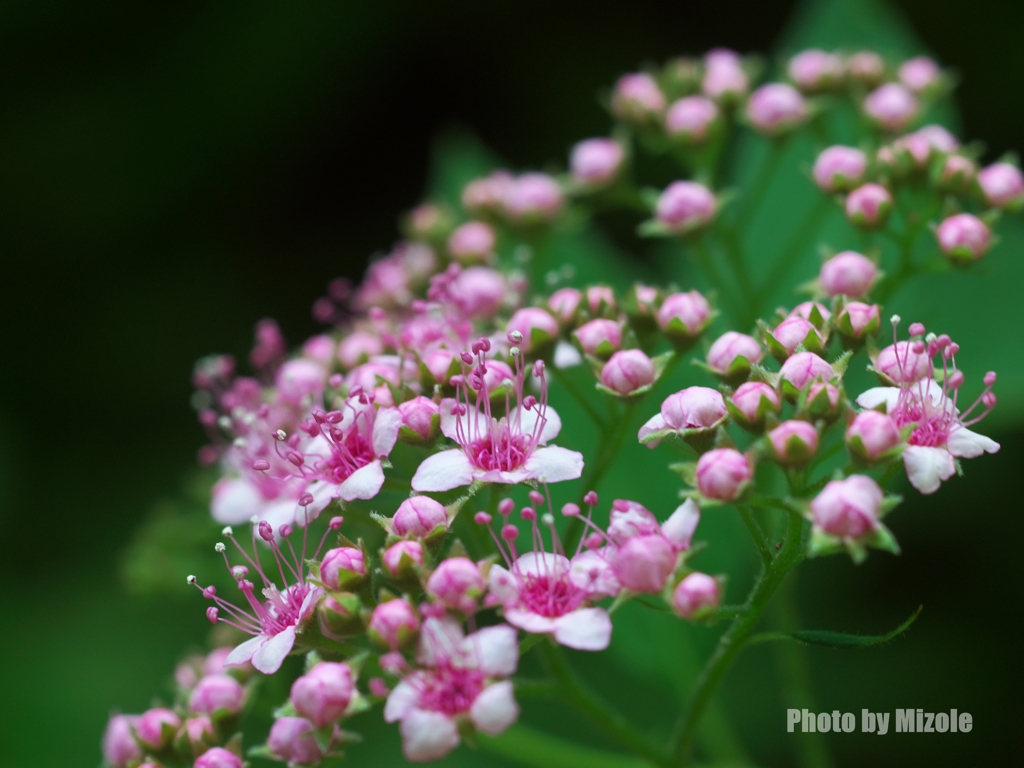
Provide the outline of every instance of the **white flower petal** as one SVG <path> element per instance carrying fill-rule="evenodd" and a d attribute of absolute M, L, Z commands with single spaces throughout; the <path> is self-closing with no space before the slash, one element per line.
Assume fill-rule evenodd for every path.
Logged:
<path fill-rule="evenodd" d="M 410 678 L 399 682 L 389 695 L 385 705 L 383 714 L 385 722 L 391 723 L 402 719 L 418 704 L 421 690 L 412 683 Z"/>
<path fill-rule="evenodd" d="M 554 408 L 546 407 L 542 410 L 537 406 L 527 410 L 517 406 L 510 411 L 508 418 L 508 423 L 514 430 L 524 434 L 532 434 L 536 428 L 542 412 L 544 417 L 544 424 L 540 431 L 538 444 L 543 445 L 556 437 L 560 431 L 562 426 L 561 420 Z"/>
<path fill-rule="evenodd" d="M 577 610 L 555 619 L 554 635 L 557 642 L 562 645 L 579 650 L 599 651 L 607 648 L 610 642 L 612 627 L 610 616 L 603 608 L 586 608 Z"/>
<path fill-rule="evenodd" d="M 517 720 L 520 710 L 514 696 L 513 687 L 511 681 L 502 681 L 486 688 L 476 697 L 469 711 L 470 718 L 477 729 L 493 736 L 500 734 Z"/>
<path fill-rule="evenodd" d="M 961 427 L 951 432 L 947 440 L 948 451 L 955 457 L 964 458 L 974 458 L 986 453 L 996 453 L 1000 448 L 1000 444 L 987 437 L 974 432 L 966 428 Z"/>
<path fill-rule="evenodd" d="M 385 479 L 380 459 L 371 462 L 352 473 L 338 488 L 338 496 L 347 501 L 358 499 L 372 499 L 378 494 Z"/>
<path fill-rule="evenodd" d="M 453 657 L 460 651 L 464 635 L 461 625 L 449 616 L 443 619 L 429 618 L 424 622 L 417 651 L 417 662 L 423 666 L 430 667 L 437 666 L 439 660 Z"/>
<path fill-rule="evenodd" d="M 693 535 L 700 520 L 700 509 L 692 499 L 687 499 L 683 504 L 679 506 L 666 522 L 661 525 L 662 533 L 675 547 L 684 549 L 689 547 Z"/>
<path fill-rule="evenodd" d="M 257 649 L 267 641 L 267 637 L 263 635 L 258 635 L 235 647 L 224 660 L 225 666 L 233 666 L 243 664 L 250 661 Z"/>
<path fill-rule="evenodd" d="M 909 481 L 919 491 L 924 494 L 930 494 L 938 490 L 942 481 L 949 479 L 955 473 L 955 465 L 953 457 L 947 449 L 912 445 L 906 447 L 903 452 L 903 458 Z"/>
<path fill-rule="evenodd" d="M 257 670 L 266 674 L 273 674 L 279 670 L 284 660 L 292 650 L 296 636 L 295 627 L 291 626 L 283 630 L 271 638 L 257 649 L 252 657 L 252 664 Z"/>
<path fill-rule="evenodd" d="M 659 412 L 652 417 L 642 426 L 638 432 L 638 439 L 641 443 L 648 436 L 661 431 L 667 429 L 668 425 L 662 416 Z M 660 443 L 660 439 L 645 443 L 649 448 L 653 449 Z"/>
<path fill-rule="evenodd" d="M 488 577 L 488 589 L 491 595 L 497 598 L 503 603 L 517 598 L 519 593 L 517 582 L 510 572 L 500 565 L 492 565 Z"/>
<path fill-rule="evenodd" d="M 583 457 L 581 453 L 556 446 L 546 446 L 535 450 L 525 464 L 525 468 L 529 471 L 531 476 L 541 482 L 551 483 L 577 479 L 581 476 L 584 464 Z"/>
<path fill-rule="evenodd" d="M 559 577 L 570 570 L 570 562 L 565 556 L 544 552 L 529 552 L 519 557 L 512 565 L 513 572 L 519 575 Z"/>
<path fill-rule="evenodd" d="M 413 489 L 420 492 L 439 492 L 470 484 L 473 479 L 473 467 L 461 449 L 451 449 L 434 454 L 428 457 L 419 465 L 411 483 Z"/>
<path fill-rule="evenodd" d="M 529 611 L 520 608 L 506 607 L 504 611 L 505 620 L 514 626 L 527 632 L 535 634 L 541 634 L 552 633 L 555 628 L 555 622 L 551 619 Z"/>
<path fill-rule="evenodd" d="M 879 405 L 885 403 L 887 412 L 891 411 L 895 406 L 900 392 L 899 388 L 893 387 L 875 387 L 867 390 L 860 394 L 856 400 L 857 404 L 866 409 L 874 409 Z"/>
<path fill-rule="evenodd" d="M 389 407 L 382 407 L 377 412 L 374 419 L 372 434 L 372 445 L 374 453 L 377 457 L 389 455 L 396 442 L 402 423 L 401 414 L 397 408 Z"/>
<path fill-rule="evenodd" d="M 577 587 L 586 591 L 589 598 L 618 595 L 622 588 L 609 561 L 607 547 L 597 550 L 588 550 L 574 556 L 571 561 L 570 574 L 570 579 Z"/>
<path fill-rule="evenodd" d="M 402 720 L 400 730 L 403 740 L 403 751 L 407 759 L 412 762 L 425 762 L 442 758 L 453 750 L 461 742 L 456 723 L 449 717 L 441 713 L 416 709 L 411 709 Z"/>
<path fill-rule="evenodd" d="M 571 344 L 561 339 L 556 345 L 553 356 L 553 363 L 556 368 L 563 369 L 574 367 L 582 364 L 583 358 L 579 351 Z"/>
<path fill-rule="evenodd" d="M 211 510 L 212 516 L 217 523 L 233 525 L 246 522 L 264 506 L 266 502 L 262 494 L 256 486 L 244 478 L 223 478 L 214 485 L 211 498 Z"/>
<path fill-rule="evenodd" d="M 456 405 L 456 400 L 452 398 L 444 398 L 440 405 L 440 427 L 443 434 L 450 439 L 459 441 L 460 437 L 472 439 L 484 433 L 488 427 L 486 415 L 472 405 L 467 406 L 467 413 L 457 417 L 452 415 L 452 408 Z"/>
<path fill-rule="evenodd" d="M 462 642 L 463 650 L 466 656 L 475 660 L 476 665 L 487 677 L 508 677 L 516 671 L 519 656 L 518 637 L 516 630 L 507 625 L 498 625 L 484 628 L 466 637 Z"/>

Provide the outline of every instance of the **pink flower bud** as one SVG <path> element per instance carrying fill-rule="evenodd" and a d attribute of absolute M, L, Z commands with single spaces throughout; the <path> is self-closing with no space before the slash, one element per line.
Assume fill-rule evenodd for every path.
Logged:
<path fill-rule="evenodd" d="M 831 54 L 819 49 L 810 49 L 799 53 L 790 59 L 787 70 L 790 77 L 801 91 L 810 92 L 825 90 L 834 86 L 840 81 L 843 73 L 843 63 L 841 58 L 835 54 Z"/>
<path fill-rule="evenodd" d="M 291 764 L 309 764 L 318 763 L 324 755 L 316 741 L 313 724 L 307 719 L 296 717 L 281 717 L 275 721 L 268 736 L 267 745 L 275 755 Z"/>
<path fill-rule="evenodd" d="M 722 448 L 709 451 L 701 456 L 697 465 L 697 487 L 701 494 L 710 499 L 732 501 L 740 497 L 753 477 L 753 470 L 746 456 L 733 448 Z"/>
<path fill-rule="evenodd" d="M 608 319 L 599 318 L 590 321 L 579 327 L 573 334 L 583 351 L 588 354 L 603 357 L 609 356 L 620 348 L 622 341 L 622 329 L 619 323 Z"/>
<path fill-rule="evenodd" d="M 167 746 L 173 736 L 173 732 L 181 726 L 181 719 L 171 710 L 164 708 L 153 708 L 141 715 L 135 725 L 135 731 L 138 738 L 143 744 L 152 749 L 158 751 Z M 165 734 L 165 727 L 172 730 Z"/>
<path fill-rule="evenodd" d="M 669 185 L 661 194 L 657 202 L 655 212 L 656 219 L 670 231 L 684 234 L 708 223 L 714 218 L 717 206 L 714 194 L 702 184 L 688 181 L 677 181 Z"/>
<path fill-rule="evenodd" d="M 496 236 L 492 227 L 484 222 L 476 221 L 470 221 L 459 226 L 453 231 L 448 240 L 448 251 L 455 260 L 464 263 L 482 262 L 488 259 L 494 251 L 496 240 Z"/>
<path fill-rule="evenodd" d="M 402 420 L 402 424 L 424 440 L 430 439 L 434 433 L 435 417 L 439 417 L 439 406 L 431 399 L 422 396 L 418 396 L 410 400 L 402 403 L 398 407 Z"/>
<path fill-rule="evenodd" d="M 891 131 L 897 131 L 903 129 L 918 113 L 918 102 L 915 96 L 903 86 L 897 83 L 886 83 L 873 91 L 865 99 L 862 107 L 868 116 L 884 129 Z"/>
<path fill-rule="evenodd" d="M 717 390 L 700 386 L 692 386 L 668 396 L 663 402 L 660 411 L 666 424 L 676 430 L 709 428 L 720 422 L 728 413 L 723 397 Z"/>
<path fill-rule="evenodd" d="M 621 77 L 616 84 L 612 97 L 612 110 L 617 118 L 643 124 L 661 115 L 666 105 L 666 100 L 653 77 L 646 73 L 633 73 Z"/>
<path fill-rule="evenodd" d="M 232 647 L 221 647 L 215 649 L 208 654 L 203 661 L 202 666 L 202 671 L 203 675 L 227 674 L 228 669 L 237 673 L 240 671 L 251 672 L 252 668 L 249 664 L 237 665 L 233 665 L 229 668 L 225 666 L 225 661 L 233 649 Z"/>
<path fill-rule="evenodd" d="M 656 310 L 656 304 L 659 292 L 657 288 L 637 283 L 634 286 L 633 293 L 636 304 L 636 314 L 641 316 L 646 315 L 653 315 Z"/>
<path fill-rule="evenodd" d="M 926 350 L 916 351 L 910 341 L 900 341 L 881 350 L 874 364 L 874 368 L 896 384 L 910 383 L 931 377 L 933 372 L 933 365 L 931 359 L 927 354 Z"/>
<path fill-rule="evenodd" d="M 351 670 L 346 664 L 331 662 L 322 662 L 315 665 L 309 672 L 295 680 L 291 687 L 290 700 L 296 711 L 320 728 L 341 717 L 348 707 L 353 695 L 354 687 Z"/>
<path fill-rule="evenodd" d="M 881 225 L 892 211 L 893 201 L 891 194 L 885 187 L 874 183 L 867 183 L 853 190 L 847 197 L 845 204 L 845 212 L 848 219 L 853 223 L 861 227 L 872 228 Z"/>
<path fill-rule="evenodd" d="M 503 205 L 506 194 L 514 179 L 508 171 L 498 170 L 486 177 L 470 181 L 463 190 L 461 198 L 464 207 L 471 212 L 499 210 Z"/>
<path fill-rule="evenodd" d="M 320 567 L 320 576 L 322 582 L 327 589 L 337 591 L 345 589 L 352 584 L 362 580 L 366 573 L 363 551 L 353 547 L 342 547 L 327 551 L 323 556 Z"/>
<path fill-rule="evenodd" d="M 564 202 L 563 193 L 557 181 L 548 174 L 536 173 L 527 173 L 517 177 L 506 193 L 504 203 L 505 212 L 514 221 L 527 223 L 551 220 L 561 212 Z"/>
<path fill-rule="evenodd" d="M 815 162 L 812 174 L 816 184 L 825 192 L 846 191 L 858 185 L 862 180 L 867 168 L 867 157 L 863 151 L 851 147 L 836 145 L 826 149 L 819 154 Z"/>
<path fill-rule="evenodd" d="M 710 576 L 699 572 L 695 572 L 686 576 L 677 586 L 673 593 L 672 604 L 677 613 L 684 618 L 690 618 L 712 609 L 717 608 L 720 603 L 720 589 L 717 581 Z"/>
<path fill-rule="evenodd" d="M 276 385 L 278 396 L 284 401 L 294 404 L 300 404 L 306 397 L 318 394 L 323 391 L 327 377 L 327 372 L 320 364 L 303 358 L 297 358 L 284 363 L 279 370 L 276 377 Z"/>
<path fill-rule="evenodd" d="M 941 75 L 941 71 L 937 63 L 928 57 L 920 56 L 907 60 L 901 64 L 898 71 L 899 80 L 909 89 L 918 93 L 925 91 L 937 83 Z"/>
<path fill-rule="evenodd" d="M 802 390 L 815 380 L 830 380 L 835 374 L 831 365 L 816 354 L 809 352 L 801 352 L 790 356 L 780 368 L 780 376 L 783 381 L 787 382 L 797 391 Z"/>
<path fill-rule="evenodd" d="M 831 316 L 831 312 L 823 305 L 819 303 L 808 301 L 797 305 L 787 316 L 792 317 L 796 316 L 801 317 L 815 324 L 815 321 L 812 316 L 816 309 L 823 323 L 828 321 Z"/>
<path fill-rule="evenodd" d="M 447 383 L 452 361 L 455 359 L 454 353 L 449 350 L 443 349 L 438 349 L 427 354 L 423 359 L 424 364 L 434 379 L 440 383 Z"/>
<path fill-rule="evenodd" d="M 242 768 L 243 764 L 241 758 L 226 749 L 219 747 L 214 747 L 201 755 L 195 760 L 193 768 Z"/>
<path fill-rule="evenodd" d="M 858 458 L 865 461 L 873 461 L 897 447 L 903 441 L 900 432 L 894 420 L 889 416 L 873 410 L 868 410 L 857 414 L 846 430 L 845 437 L 848 450 Z"/>
<path fill-rule="evenodd" d="M 380 338 L 374 334 L 366 331 L 353 331 L 340 341 L 338 347 L 338 358 L 344 368 L 351 369 L 365 362 L 371 357 L 382 354 L 384 349 Z"/>
<path fill-rule="evenodd" d="M 976 216 L 966 213 L 961 213 L 948 217 L 941 223 L 936 231 L 936 236 L 940 247 L 944 253 L 957 260 L 968 261 L 975 261 L 981 258 L 991 245 L 991 235 L 987 226 Z"/>
<path fill-rule="evenodd" d="M 636 349 L 615 352 L 604 366 L 601 373 L 601 381 L 604 386 L 622 395 L 627 395 L 654 382 L 655 372 L 653 363 L 649 357 L 641 351 Z"/>
<path fill-rule="evenodd" d="M 830 481 L 811 503 L 810 507 L 815 526 L 825 533 L 842 539 L 855 539 L 877 530 L 879 513 L 883 499 L 883 493 L 873 479 L 863 475 L 854 475 L 844 480 Z"/>
<path fill-rule="evenodd" d="M 987 204 L 994 207 L 1000 208 L 1020 202 L 1024 197 L 1024 176 L 1016 166 L 1003 162 L 997 162 L 982 169 L 976 177 Z"/>
<path fill-rule="evenodd" d="M 665 127 L 667 134 L 673 138 L 689 143 L 698 144 L 705 141 L 713 127 L 717 124 L 719 117 L 719 110 L 715 103 L 709 99 L 701 96 L 689 96 L 678 100 L 671 105 L 665 117 Z"/>
<path fill-rule="evenodd" d="M 673 337 L 688 338 L 694 337 L 701 333 L 710 321 L 711 313 L 710 307 L 706 299 L 697 291 L 693 290 L 688 292 L 671 294 L 665 298 L 657 312 L 657 321 L 660 328 L 668 335 Z"/>
<path fill-rule="evenodd" d="M 393 529 L 396 536 L 423 538 L 440 526 L 447 527 L 447 513 L 444 506 L 432 498 L 425 496 L 414 496 L 403 501 L 398 508 L 393 518 Z"/>
<path fill-rule="evenodd" d="M 662 590 L 674 570 L 677 558 L 677 553 L 668 540 L 659 533 L 652 535 L 631 536 L 617 551 L 612 561 L 612 570 L 622 586 L 635 592 L 656 593 Z"/>
<path fill-rule="evenodd" d="M 758 88 L 748 99 L 746 107 L 746 115 L 754 129 L 764 134 L 773 136 L 782 134 L 800 125 L 807 119 L 809 112 L 806 101 L 799 91 L 785 83 L 769 83 Z"/>
<path fill-rule="evenodd" d="M 595 138 L 580 142 L 573 148 L 570 159 L 570 171 L 574 180 L 583 186 L 594 187 L 606 185 L 613 181 L 619 174 L 625 157 L 625 151 L 618 141 L 608 138 Z"/>
<path fill-rule="evenodd" d="M 884 76 L 885 70 L 884 60 L 879 54 L 869 51 L 863 51 L 852 55 L 847 63 L 847 72 L 853 80 L 872 86 L 881 81 Z"/>
<path fill-rule="evenodd" d="M 742 66 L 742 59 L 736 52 L 727 49 L 719 48 L 709 51 L 704 58 L 705 72 L 701 84 L 702 93 L 718 102 L 734 102 L 749 90 L 749 79 Z"/>
<path fill-rule="evenodd" d="M 449 285 L 449 294 L 452 302 L 468 316 L 474 319 L 481 319 L 493 316 L 501 306 L 507 294 L 507 285 L 501 273 L 488 267 L 474 266 L 462 270 Z"/>
<path fill-rule="evenodd" d="M 393 576 L 404 575 L 405 570 L 413 565 L 423 565 L 423 547 L 418 541 L 399 541 L 384 551 L 383 562 L 389 573 Z M 409 559 L 403 564 L 405 558 Z"/>
<path fill-rule="evenodd" d="M 822 265 L 819 276 L 821 286 L 829 296 L 843 295 L 853 298 L 860 297 L 869 291 L 878 274 L 877 268 L 871 260 L 860 254 L 853 251 L 844 251 L 832 257 Z"/>
<path fill-rule="evenodd" d="M 741 417 L 737 419 L 741 426 L 750 429 L 760 428 L 763 424 L 768 411 L 778 413 L 781 409 L 781 403 L 778 393 L 770 386 L 763 382 L 745 382 L 738 387 L 729 401 Z"/>
<path fill-rule="evenodd" d="M 574 288 L 562 288 L 551 295 L 548 300 L 548 307 L 558 320 L 562 323 L 567 324 L 572 321 L 582 301 L 583 297 L 582 293 L 578 290 Z"/>
<path fill-rule="evenodd" d="M 518 310 L 513 314 L 507 325 L 507 331 L 519 331 L 524 339 L 516 345 L 524 351 L 530 351 L 534 342 L 534 335 L 539 343 L 556 338 L 559 333 L 558 323 L 552 315 L 543 309 L 535 307 L 527 307 Z"/>
<path fill-rule="evenodd" d="M 839 333 L 848 338 L 857 339 L 876 333 L 880 326 L 880 310 L 879 305 L 870 305 L 859 302 L 850 302 L 844 306 L 839 316 L 838 327 Z"/>
<path fill-rule="evenodd" d="M 614 311 L 617 306 L 614 291 L 610 287 L 602 285 L 593 285 L 586 288 L 586 302 L 591 315 L 597 315 L 606 310 Z"/>
<path fill-rule="evenodd" d="M 453 557 L 442 561 L 431 575 L 426 584 L 426 592 L 447 607 L 468 614 L 473 613 L 477 606 L 477 600 L 483 591 L 483 580 L 479 569 L 474 562 L 464 557 Z"/>
<path fill-rule="evenodd" d="M 242 686 L 235 678 L 225 674 L 208 675 L 201 679 L 191 693 L 189 700 L 189 706 L 194 712 L 211 715 L 222 713 L 234 714 L 240 711 L 244 703 L 245 697 L 245 692 Z"/>
<path fill-rule="evenodd" d="M 806 343 L 810 334 L 812 342 L 820 346 L 821 342 L 821 337 L 816 328 L 807 320 L 798 316 L 792 316 L 781 321 L 771 332 L 771 336 L 785 351 L 787 356 L 794 354 L 798 346 Z"/>
<path fill-rule="evenodd" d="M 899 138 L 893 144 L 893 148 L 897 153 L 907 155 L 917 168 L 925 168 L 935 152 L 945 154 L 955 151 L 959 148 L 959 141 L 944 127 L 937 125 L 927 125 L 910 134 Z"/>
<path fill-rule="evenodd" d="M 194 753 L 201 751 L 206 747 L 215 743 L 215 734 L 212 722 L 208 716 L 202 715 L 197 717 L 186 719 L 182 725 L 177 738 L 184 739 L 192 749 Z"/>
<path fill-rule="evenodd" d="M 325 366 L 329 366 L 333 363 L 335 343 L 332 337 L 325 335 L 319 335 L 310 338 L 303 344 L 302 349 L 303 356 L 321 364 Z"/>
<path fill-rule="evenodd" d="M 805 464 L 816 453 L 819 442 L 819 436 L 815 427 L 806 421 L 798 420 L 789 420 L 782 423 L 768 433 L 768 438 L 777 461 L 783 464 L 797 466 Z"/>
<path fill-rule="evenodd" d="M 395 599 L 380 604 L 374 609 L 368 628 L 369 636 L 376 642 L 395 651 L 404 645 L 418 632 L 420 625 L 419 619 L 413 607 L 405 599 Z"/>
<path fill-rule="evenodd" d="M 728 374 L 732 368 L 740 367 L 744 376 L 749 370 L 749 365 L 758 363 L 762 359 L 763 351 L 757 340 L 747 335 L 732 331 L 727 331 L 712 344 L 707 355 L 707 364 L 719 374 Z M 737 362 L 740 358 L 744 359 L 748 365 L 741 365 Z"/>
<path fill-rule="evenodd" d="M 818 381 L 811 384 L 808 388 L 804 408 L 813 417 L 831 419 L 838 415 L 838 410 L 840 398 L 840 393 L 838 388 L 827 382 Z"/>
<path fill-rule="evenodd" d="M 104 734 L 102 746 L 104 756 L 107 761 L 117 768 L 121 768 L 131 761 L 141 759 L 142 753 L 132 734 L 133 727 L 137 720 L 137 716 L 123 715 L 114 715 L 109 720 Z"/>
<path fill-rule="evenodd" d="M 952 154 L 945 158 L 937 182 L 939 188 L 957 191 L 966 190 L 975 179 L 978 172 L 974 161 L 962 155 Z"/>

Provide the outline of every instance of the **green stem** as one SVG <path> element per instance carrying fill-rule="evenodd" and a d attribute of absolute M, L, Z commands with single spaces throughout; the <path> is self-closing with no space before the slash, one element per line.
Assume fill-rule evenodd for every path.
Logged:
<path fill-rule="evenodd" d="M 726 283 L 714 262 L 713 258 L 702 241 L 695 241 L 690 245 L 690 249 L 712 287 L 724 297 L 729 294 L 728 298 L 730 306 L 737 307 L 742 305 L 742 297 L 736 294 L 732 287 Z"/>
<path fill-rule="evenodd" d="M 770 567 L 773 557 L 769 546 L 764 534 L 749 507 L 742 505 L 737 505 L 737 509 L 743 522 L 749 531 L 763 563 L 766 568 Z"/>
<path fill-rule="evenodd" d="M 546 370 L 552 372 L 555 378 L 566 390 L 587 414 L 591 419 L 599 430 L 603 430 L 607 427 L 604 419 L 597 410 L 587 399 L 583 392 L 571 379 L 565 371 L 552 365 L 546 368 Z"/>
<path fill-rule="evenodd" d="M 680 766 L 686 764 L 702 715 L 721 680 L 750 636 L 775 592 L 785 577 L 804 557 L 803 538 L 804 520 L 792 515 L 788 523 L 786 540 L 780 553 L 765 570 L 754 586 L 747 603 L 749 612 L 737 617 L 722 636 L 716 649 L 702 671 L 687 707 L 676 726 L 670 748 L 672 764 Z"/>
<path fill-rule="evenodd" d="M 566 661 L 559 647 L 553 642 L 548 642 L 541 645 L 546 663 L 555 679 L 561 684 L 563 696 L 572 705 L 628 750 L 660 766 L 672 765 L 661 754 L 618 713 L 613 710 L 581 681 L 579 677 Z"/>

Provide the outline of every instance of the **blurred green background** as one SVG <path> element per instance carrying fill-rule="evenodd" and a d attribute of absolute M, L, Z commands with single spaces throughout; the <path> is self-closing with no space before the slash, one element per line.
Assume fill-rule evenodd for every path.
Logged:
<path fill-rule="evenodd" d="M 929 52 L 964 76 L 957 94 L 962 136 L 986 141 L 988 160 L 1024 143 L 1024 75 L 1019 52 L 1024 6 L 991 1 L 907 0 L 885 7 L 863 2 L 626 3 L 454 2 L 139 4 L 113 1 L 8 3 L 0 7 L 0 93 L 0 295 L 5 353 L 0 385 L 0 609 L 5 620 L 0 639 L 0 766 L 94 766 L 108 710 L 140 711 L 162 693 L 182 650 L 202 643 L 209 625 L 186 584 L 152 600 L 122 580 L 124 551 L 143 522 L 174 520 L 185 485 L 201 436 L 188 404 L 192 361 L 213 350 L 246 356 L 255 320 L 273 315 L 295 343 L 317 330 L 308 309 L 330 278 L 359 276 L 368 256 L 396 239 L 395 216 L 418 201 L 429 181 L 432 149 L 440 137 L 468 130 L 515 168 L 563 162 L 571 142 L 609 128 L 596 94 L 640 63 L 719 45 L 771 53 L 804 45 L 873 44 L 891 53 Z M 999 368 L 1001 407 L 983 428 L 1004 444 L 1000 454 L 968 463 L 966 477 L 949 482 L 927 505 L 912 498 L 892 519 L 905 554 L 873 557 L 858 569 L 840 557 L 804 565 L 797 596 L 803 626 L 869 633 L 887 631 L 923 602 L 926 611 L 908 636 L 886 647 L 859 652 L 809 651 L 811 688 L 819 710 L 961 709 L 975 715 L 972 734 L 824 737 L 836 765 L 1012 763 L 1019 753 L 1021 669 L 1017 647 L 1022 590 L 1017 562 L 1022 533 L 1018 476 L 1024 454 L 1024 357 L 1010 340 L 1023 328 L 1024 232 L 1015 221 L 978 274 L 919 285 L 896 296 L 891 309 L 914 307 L 962 341 L 969 375 Z M 577 662 L 654 732 L 665 730 L 693 678 L 688 648 L 709 648 L 714 635 L 636 608 L 618 622 L 612 651 Z M 794 739 L 783 728 L 788 696 L 775 679 L 793 655 L 766 645 L 746 651 L 725 682 L 719 707 L 733 717 L 735 734 L 711 729 L 705 737 L 709 755 L 767 766 L 794 764 Z M 381 766 L 398 762 L 397 730 L 364 716 L 357 726 L 368 739 L 350 753 L 355 762 Z M 601 747 L 603 735 L 553 704 L 531 703 L 527 721 Z M 792 157 L 776 205 L 804 205 L 814 194 L 797 170 L 812 154 Z M 498 757 L 461 748 L 449 765 L 498 765 Z M 741 530 L 722 517 L 701 531 L 712 542 Z M 622 466 L 643 466 L 646 450 L 633 445 Z M 643 498 L 642 474 L 622 491 Z"/>

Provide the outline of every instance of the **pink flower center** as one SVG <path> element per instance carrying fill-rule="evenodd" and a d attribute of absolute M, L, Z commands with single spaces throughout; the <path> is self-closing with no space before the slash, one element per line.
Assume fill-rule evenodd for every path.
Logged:
<path fill-rule="evenodd" d="M 264 635 L 275 635 L 287 628 L 298 624 L 302 605 L 310 589 L 309 585 L 305 583 L 291 585 L 283 593 L 276 590 L 265 590 L 264 594 L 268 598 L 264 604 L 264 608 L 261 617 Z"/>
<path fill-rule="evenodd" d="M 520 576 L 519 598 L 523 607 L 530 612 L 549 618 L 556 618 L 576 610 L 585 598 L 585 593 L 570 581 L 568 572 L 559 576 L 543 574 L 539 575 L 529 574 Z"/>
<path fill-rule="evenodd" d="M 488 435 L 471 442 L 465 447 L 469 460 L 477 467 L 486 471 L 496 470 L 501 471 L 509 471 L 522 465 L 532 453 L 533 445 L 529 435 L 513 434 L 507 426 L 502 426 L 495 436 Z"/>
<path fill-rule="evenodd" d="M 421 687 L 419 707 L 426 710 L 439 712 L 452 716 L 467 712 L 484 687 L 484 674 L 476 669 L 459 669 L 444 665 L 424 673 L 419 682 Z"/>
<path fill-rule="evenodd" d="M 354 428 L 348 434 L 341 438 L 333 441 L 331 455 L 324 461 L 317 464 L 317 469 L 324 475 L 323 479 L 339 485 L 357 470 L 371 462 L 376 458 L 370 440 Z"/>

